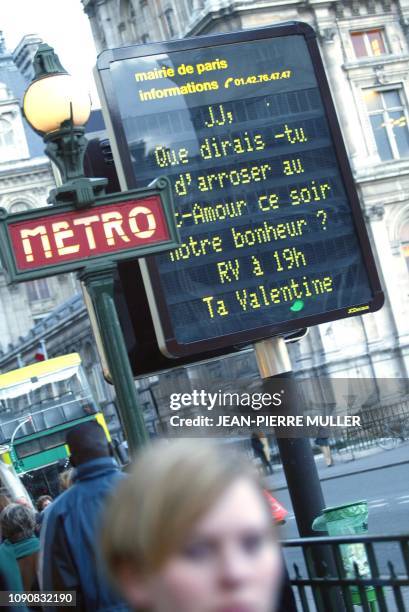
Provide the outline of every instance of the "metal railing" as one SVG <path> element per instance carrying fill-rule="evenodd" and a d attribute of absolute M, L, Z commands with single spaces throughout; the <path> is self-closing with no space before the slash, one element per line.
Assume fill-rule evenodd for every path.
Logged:
<path fill-rule="evenodd" d="M 283 546 L 290 578 L 297 600 L 297 609 L 303 612 L 357 612 L 361 610 L 365 612 L 409 612 L 409 534 L 400 536 L 355 536 L 303 538 L 283 541 Z M 324 570 L 319 571 L 316 561 L 318 550 L 322 558 L 323 550 L 328 562 Z M 360 562 L 353 561 L 360 556 Z"/>
<path fill-rule="evenodd" d="M 374 447 L 378 447 L 383 450 L 387 450 L 395 448 L 402 442 L 409 439 L 409 401 L 404 401 L 390 405 L 373 407 L 362 411 L 358 414 L 361 418 L 361 427 L 351 428 L 340 431 L 336 438 L 332 439 L 331 446 L 333 450 L 342 454 L 355 451 L 366 450 Z"/>

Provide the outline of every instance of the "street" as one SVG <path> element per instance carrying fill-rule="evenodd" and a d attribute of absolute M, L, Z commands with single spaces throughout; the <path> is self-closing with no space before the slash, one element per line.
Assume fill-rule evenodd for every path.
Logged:
<path fill-rule="evenodd" d="M 399 535 L 409 533 L 409 444 L 406 443 L 391 451 L 381 451 L 373 455 L 341 464 L 329 469 L 324 467 L 320 458 L 318 465 L 324 496 L 327 506 L 334 506 L 353 501 L 367 500 L 369 509 L 368 528 L 368 535 Z M 387 571 L 387 561 L 392 561 L 397 572 L 402 572 L 402 557 L 397 544 L 378 544 L 376 548 L 380 571 Z M 290 512 L 286 523 L 280 530 L 282 539 L 290 539 L 299 537 L 288 490 L 279 486 L 275 494 L 277 498 Z M 295 561 L 303 569 L 303 563 L 300 552 L 297 548 L 296 550 L 286 551 L 286 557 L 290 567 Z M 331 470 L 339 472 L 333 478 Z M 274 482 L 274 475 L 268 482 Z"/>

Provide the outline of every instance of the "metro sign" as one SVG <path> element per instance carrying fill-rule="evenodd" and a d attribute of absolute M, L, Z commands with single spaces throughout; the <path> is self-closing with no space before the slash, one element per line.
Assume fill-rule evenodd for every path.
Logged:
<path fill-rule="evenodd" d="M 1 239 L 0 250 L 11 281 L 26 280 L 79 270 L 101 260 L 113 262 L 156 253 L 174 248 L 179 242 L 169 189 L 169 182 L 162 177 L 151 188 L 134 190 L 100 197 L 90 207 L 80 210 L 71 205 L 38 209 L 9 215 L 4 209 L 0 209 L 0 229 Z"/>

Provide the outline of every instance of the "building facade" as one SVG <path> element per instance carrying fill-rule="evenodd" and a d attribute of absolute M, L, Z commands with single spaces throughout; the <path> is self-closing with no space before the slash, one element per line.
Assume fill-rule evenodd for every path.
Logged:
<path fill-rule="evenodd" d="M 380 312 L 314 327 L 306 339 L 292 347 L 293 362 L 300 375 L 329 375 L 337 377 L 354 377 L 371 380 L 378 378 L 407 378 L 409 373 L 409 87 L 408 79 L 409 59 L 409 0 L 316 0 L 307 2 L 268 0 L 82 0 L 84 9 L 90 20 L 98 50 L 129 44 L 272 25 L 282 21 L 296 20 L 309 23 L 317 33 L 322 56 L 330 84 L 386 297 L 386 304 Z"/>

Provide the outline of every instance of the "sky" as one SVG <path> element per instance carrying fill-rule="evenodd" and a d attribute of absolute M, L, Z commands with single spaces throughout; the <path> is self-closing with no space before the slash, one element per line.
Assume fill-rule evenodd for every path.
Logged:
<path fill-rule="evenodd" d="M 54 47 L 63 65 L 69 73 L 79 79 L 90 92 L 94 108 L 100 107 L 93 78 L 92 71 L 96 61 L 96 51 L 88 18 L 83 11 L 81 0 L 0 0 L 0 28 L 3 32 L 7 49 L 13 50 L 25 34 L 38 34 L 45 42 Z"/>

